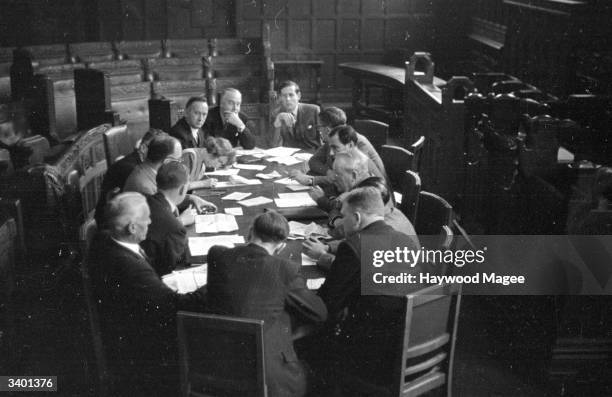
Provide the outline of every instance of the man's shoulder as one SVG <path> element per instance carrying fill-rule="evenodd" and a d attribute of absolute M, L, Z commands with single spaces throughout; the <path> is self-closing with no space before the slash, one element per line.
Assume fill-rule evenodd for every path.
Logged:
<path fill-rule="evenodd" d="M 313 113 L 317 114 L 320 112 L 320 108 L 318 105 L 305 103 L 300 103 L 298 104 L 299 108 L 298 107 L 299 111 L 303 111 L 305 113 Z"/>
<path fill-rule="evenodd" d="M 180 119 L 179 119 L 171 128 L 169 132 L 170 135 L 173 135 L 185 133 L 187 130 L 188 132 L 188 126 L 184 118 L 184 117 Z"/>
<path fill-rule="evenodd" d="M 365 152 L 364 150 L 366 147 L 369 151 L 369 149 L 373 149 L 373 146 L 367 137 L 359 133 L 357 133 L 357 145 L 359 149 L 363 152 Z"/>

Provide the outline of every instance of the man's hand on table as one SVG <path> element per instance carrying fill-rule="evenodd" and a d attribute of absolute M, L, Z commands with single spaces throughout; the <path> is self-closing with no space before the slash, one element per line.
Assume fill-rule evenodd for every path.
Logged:
<path fill-rule="evenodd" d="M 201 180 L 195 181 L 193 181 L 189 183 L 189 190 L 199 189 L 206 188 L 214 188 L 216 185 L 218 181 L 216 178 L 210 178 Z"/>
<path fill-rule="evenodd" d="M 308 237 L 304 242 L 302 246 L 303 246 L 303 250 L 305 254 L 314 259 L 317 260 L 324 254 L 328 252 L 329 247 L 325 244 L 320 242 L 319 240 L 312 237 Z"/>
<path fill-rule="evenodd" d="M 309 192 L 309 194 L 314 201 L 316 201 L 321 198 L 325 196 L 325 194 L 323 190 L 318 186 L 314 186 Z"/>
<path fill-rule="evenodd" d="M 306 174 L 299 170 L 289 170 L 289 176 L 293 179 L 294 179 L 303 185 L 309 186 L 313 185 L 314 177 L 306 175 Z"/>
<path fill-rule="evenodd" d="M 211 210 L 217 211 L 217 206 L 212 203 L 205 200 L 197 196 L 192 194 L 187 194 L 186 198 L 196 209 L 198 213 L 202 213 Z"/>
<path fill-rule="evenodd" d="M 195 216 L 197 215 L 197 211 L 193 208 L 193 205 L 189 205 L 189 207 L 182 212 L 178 217 L 179 221 L 184 225 L 182 226 L 187 226 L 191 225 L 196 222 L 195 221 Z"/>

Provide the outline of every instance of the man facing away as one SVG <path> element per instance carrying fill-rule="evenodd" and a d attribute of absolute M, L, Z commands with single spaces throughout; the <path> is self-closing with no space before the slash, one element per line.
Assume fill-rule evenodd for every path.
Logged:
<path fill-rule="evenodd" d="M 245 149 L 252 149 L 255 145 L 255 139 L 248 125 L 248 117 L 240 111 L 242 100 L 242 96 L 239 90 L 232 88 L 228 88 L 223 91 L 220 100 L 220 105 L 209 110 L 209 112 L 203 127 L 206 137 L 219 137 L 227 139 L 233 146 L 241 146 Z"/>
<path fill-rule="evenodd" d="M 270 144 L 271 147 L 280 146 L 292 147 L 310 150 L 315 150 L 321 146 L 321 141 L 317 129 L 318 123 L 319 107 L 316 105 L 300 103 L 301 95 L 299 86 L 294 81 L 284 81 L 279 86 L 280 107 L 273 113 L 274 123 L 273 121 L 274 132 Z"/>
<path fill-rule="evenodd" d="M 282 215 L 270 210 L 256 217 L 251 228 L 248 245 L 230 249 L 219 246 L 212 247 L 208 254 L 208 310 L 213 313 L 251 318 L 264 320 L 264 339 L 266 370 L 266 379 L 269 396 L 303 396 L 306 388 L 305 371 L 294 350 L 292 338 L 292 323 L 319 323 L 325 321 L 327 312 L 321 299 L 307 289 L 304 278 L 300 274 L 298 264 L 279 257 L 278 253 L 284 248 L 289 231 L 287 220 Z"/>
<path fill-rule="evenodd" d="M 178 139 L 183 149 L 192 148 L 201 148 L 205 147 L 205 134 L 202 128 L 207 118 L 208 112 L 208 103 L 206 97 L 202 96 L 196 96 L 188 99 L 185 107 L 184 116 L 170 129 L 170 135 Z"/>

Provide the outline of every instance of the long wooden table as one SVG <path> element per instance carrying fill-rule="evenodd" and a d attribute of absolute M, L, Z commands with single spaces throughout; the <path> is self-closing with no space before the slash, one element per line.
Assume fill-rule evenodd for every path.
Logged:
<path fill-rule="evenodd" d="M 216 205 L 219 213 L 224 213 L 224 208 L 241 207 L 244 215 L 235 217 L 240 230 L 226 233 L 221 233 L 217 235 L 232 235 L 239 234 L 247 240 L 250 227 L 255 217 L 266 209 L 277 209 L 275 202 L 251 207 L 243 206 L 232 200 L 222 200 L 221 198 L 233 192 L 248 192 L 253 193 L 247 199 L 262 196 L 273 200 L 278 197 L 278 193 L 290 193 L 294 192 L 282 184 L 274 183 L 278 178 L 270 180 L 262 180 L 262 184 L 254 185 L 245 185 L 215 189 L 200 189 L 193 192 L 204 199 Z M 259 164 L 268 166 L 263 170 L 259 171 L 253 170 L 240 170 L 238 175 L 250 179 L 256 179 L 255 174 L 260 173 L 270 173 L 276 170 L 285 177 L 291 169 L 298 169 L 307 172 L 307 163 L 302 163 L 290 166 L 281 165 L 276 162 L 272 163 L 264 159 L 250 164 Z M 283 257 L 301 263 L 302 244 L 304 240 L 287 240 L 286 248 L 279 255 Z M 325 277 L 317 266 L 302 266 L 302 274 L 309 279 Z M 206 263 L 206 255 L 192 255 L 188 252 L 188 263 Z M 207 233 L 199 234 L 195 232 L 195 224 L 187 228 L 187 237 L 201 237 L 212 236 L 215 234 Z M 210 176 L 222 181 L 227 181 L 229 176 Z M 299 221 L 307 224 L 312 221 Z"/>

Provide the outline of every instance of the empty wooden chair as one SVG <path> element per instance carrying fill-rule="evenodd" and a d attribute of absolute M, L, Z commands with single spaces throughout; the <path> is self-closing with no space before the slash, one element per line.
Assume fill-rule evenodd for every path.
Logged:
<path fill-rule="evenodd" d="M 181 396 L 240 396 L 263 397 L 267 395 L 265 377 L 263 330 L 263 321 L 233 317 L 194 313 L 179 311 L 177 317 L 179 348 L 179 357 L 181 369 Z"/>
<path fill-rule="evenodd" d="M 418 235 L 439 235 L 443 226 L 452 227 L 453 210 L 451 205 L 444 199 L 436 194 L 424 191 L 420 191 L 415 225 L 415 229 Z"/>
<path fill-rule="evenodd" d="M 370 142 L 377 152 L 379 152 L 382 146 L 386 145 L 388 137 L 389 125 L 385 123 L 379 121 L 368 119 L 362 119 L 354 121 L 353 125 L 356 131 L 365 136 Z"/>
<path fill-rule="evenodd" d="M 421 188 L 421 180 L 417 172 L 406 170 L 405 175 L 401 200 L 398 206 L 402 212 L 410 221 L 414 225 L 416 221 L 417 211 Z"/>
<path fill-rule="evenodd" d="M 127 125 L 121 125 L 112 127 L 105 131 L 103 136 L 107 167 L 110 167 L 115 162 L 119 160 L 133 150 L 133 144 L 128 132 Z"/>

